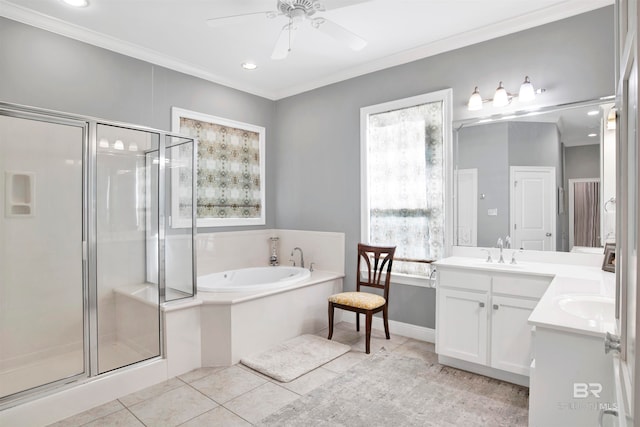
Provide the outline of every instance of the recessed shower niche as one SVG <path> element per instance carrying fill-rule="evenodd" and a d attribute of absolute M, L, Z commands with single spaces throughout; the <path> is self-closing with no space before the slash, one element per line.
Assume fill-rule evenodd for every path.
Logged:
<path fill-rule="evenodd" d="M 35 173 L 31 172 L 17 172 L 9 171 L 5 173 L 5 202 L 6 216 L 32 216 L 34 213 L 34 205 Z"/>
<path fill-rule="evenodd" d="M 193 181 L 171 179 L 176 174 L 194 177 L 195 143 L 193 139 L 133 125 L 109 122 L 86 117 L 22 107 L 0 103 L 0 177 L 5 194 L 0 199 L 4 215 L 0 215 L 0 332 L 0 409 L 38 397 L 41 392 L 96 378 L 104 373 L 162 356 L 161 306 L 169 300 L 193 297 L 195 290 L 193 228 L 175 230 L 170 226 L 171 201 L 179 191 L 182 212 L 194 210 L 185 194 L 194 194 Z"/>

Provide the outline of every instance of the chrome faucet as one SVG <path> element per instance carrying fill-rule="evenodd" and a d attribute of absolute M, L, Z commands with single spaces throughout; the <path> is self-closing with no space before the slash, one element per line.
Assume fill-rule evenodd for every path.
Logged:
<path fill-rule="evenodd" d="M 304 267 L 304 258 L 302 249 L 298 247 L 296 247 L 292 250 L 291 255 L 292 259 L 295 251 L 298 250 L 300 253 L 300 265 L 303 269 Z M 294 267 L 295 265 L 295 260 L 294 262 Z"/>
<path fill-rule="evenodd" d="M 500 256 L 498 262 L 499 263 L 504 263 L 503 252 L 503 242 L 502 238 L 498 238 L 497 243 L 497 245 L 500 250 Z"/>

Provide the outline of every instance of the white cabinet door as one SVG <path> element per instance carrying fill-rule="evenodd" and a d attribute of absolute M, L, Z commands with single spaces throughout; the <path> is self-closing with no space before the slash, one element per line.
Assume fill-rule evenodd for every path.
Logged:
<path fill-rule="evenodd" d="M 440 288 L 438 294 L 438 353 L 447 356 L 480 364 L 487 364 L 488 318 L 488 293 L 469 292 L 444 288 Z"/>
<path fill-rule="evenodd" d="M 531 360 L 531 332 L 527 320 L 537 303 L 536 301 L 510 297 L 493 296 L 490 309 L 492 313 L 491 350 L 491 366 L 495 368 L 523 375 L 529 375 Z"/>

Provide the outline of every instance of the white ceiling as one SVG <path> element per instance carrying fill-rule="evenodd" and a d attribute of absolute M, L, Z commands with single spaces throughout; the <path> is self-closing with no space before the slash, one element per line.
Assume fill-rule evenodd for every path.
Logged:
<path fill-rule="evenodd" d="M 206 24 L 206 19 L 252 12 L 276 10 L 276 0 L 89 0 L 89 7 L 78 9 L 67 6 L 60 0 L 0 0 L 0 15 L 176 70 L 271 99 L 279 99 L 342 80 L 525 29 L 612 4 L 614 0 L 323 0 L 327 12 L 315 14 L 331 20 L 368 41 L 365 49 L 355 52 L 307 25 L 301 27 L 288 58 L 273 61 L 270 56 L 281 29 L 288 21 L 284 16 L 269 20 L 264 14 L 251 15 L 241 22 L 214 28 Z M 254 61 L 259 67 L 252 71 L 241 69 L 241 62 Z"/>

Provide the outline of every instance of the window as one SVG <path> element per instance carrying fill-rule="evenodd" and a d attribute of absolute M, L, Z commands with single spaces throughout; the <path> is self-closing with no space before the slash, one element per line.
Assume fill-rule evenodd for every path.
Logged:
<path fill-rule="evenodd" d="M 449 168 L 451 140 L 451 89 L 369 107 L 361 108 L 362 240 L 373 245 L 397 245 L 393 272 L 415 276 L 428 276 L 430 271 L 429 265 L 419 261 L 439 259 L 445 255 L 445 241 L 447 209 L 445 199 L 451 179 L 446 178 Z"/>

